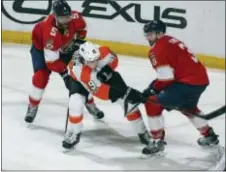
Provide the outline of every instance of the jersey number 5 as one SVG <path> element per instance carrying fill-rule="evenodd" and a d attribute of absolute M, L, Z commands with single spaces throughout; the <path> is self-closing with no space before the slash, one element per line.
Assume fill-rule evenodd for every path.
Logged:
<path fill-rule="evenodd" d="M 56 27 L 52 27 L 51 30 L 50 35 L 52 36 L 56 36 L 57 30 L 57 28 Z"/>

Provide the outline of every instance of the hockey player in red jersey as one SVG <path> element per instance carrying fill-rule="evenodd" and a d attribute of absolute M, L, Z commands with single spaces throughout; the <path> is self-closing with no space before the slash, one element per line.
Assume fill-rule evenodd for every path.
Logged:
<path fill-rule="evenodd" d="M 42 98 L 50 76 L 51 72 L 56 72 L 60 74 L 64 81 L 67 88 L 70 89 L 70 77 L 68 73 L 67 66 L 71 59 L 74 52 L 78 49 L 80 44 L 86 42 L 83 40 L 86 36 L 86 23 L 82 16 L 79 12 L 72 11 L 68 3 L 64 0 L 56 0 L 53 4 L 53 13 L 48 16 L 42 21 L 40 23 L 36 24 L 32 32 L 32 46 L 30 51 L 31 55 L 34 72 L 32 79 L 32 90 L 29 96 L 29 103 L 26 116 L 25 117 L 25 122 L 32 123 L 36 115 L 40 102 Z M 103 112 L 98 109 L 94 103 L 91 95 L 86 103 L 87 110 L 93 115 L 98 118 L 102 118 L 104 116 Z"/>
<path fill-rule="evenodd" d="M 147 89 L 144 90 L 143 95 L 159 103 L 155 104 L 148 102 L 145 103 L 146 112 L 148 116 L 148 121 L 152 138 L 147 147 L 142 150 L 142 154 L 155 154 L 163 151 L 165 146 L 164 135 L 165 137 L 164 125 L 162 113 L 164 109 L 168 110 L 175 109 L 180 109 L 181 113 L 187 116 L 192 124 L 194 125 L 203 137 L 198 139 L 198 144 L 202 146 L 214 145 L 219 143 L 218 137 L 210 126 L 206 120 L 195 117 L 192 114 L 202 113 L 197 106 L 200 96 L 205 90 L 209 83 L 207 72 L 204 66 L 186 46 L 184 43 L 171 36 L 165 35 L 166 29 L 166 25 L 160 20 L 154 20 L 144 25 L 143 29 L 146 38 L 151 46 L 148 56 L 153 67 L 157 73 L 157 79 L 152 82 Z"/>

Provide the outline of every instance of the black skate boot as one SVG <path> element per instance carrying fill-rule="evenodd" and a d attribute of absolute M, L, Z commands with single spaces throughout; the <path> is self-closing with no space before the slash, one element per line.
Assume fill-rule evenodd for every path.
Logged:
<path fill-rule="evenodd" d="M 138 134 L 139 139 L 142 144 L 147 145 L 148 145 L 150 140 L 151 136 L 148 132 L 148 131 L 143 132 L 145 133 Z"/>
<path fill-rule="evenodd" d="M 67 131 L 65 135 L 64 139 L 62 143 L 62 147 L 66 149 L 72 149 L 75 145 L 79 143 L 81 134 L 81 132 L 77 134 L 76 134 L 72 131 Z"/>
<path fill-rule="evenodd" d="M 102 119 L 104 116 L 104 114 L 100 109 L 95 106 L 97 105 L 91 104 L 86 103 L 86 105 L 85 105 L 88 111 L 94 118 L 98 119 Z"/>
<path fill-rule="evenodd" d="M 218 145 L 219 141 L 218 139 L 218 135 L 216 135 L 211 126 L 208 131 L 208 136 L 204 136 L 198 139 L 197 141 L 200 146 L 209 146 Z"/>
<path fill-rule="evenodd" d="M 144 158 L 146 158 L 150 156 L 160 156 L 162 155 L 165 148 L 166 142 L 164 140 L 158 139 L 152 139 L 152 137 L 149 141 L 149 143 L 144 149 L 143 147 L 142 153 Z"/>
<path fill-rule="evenodd" d="M 34 106 L 28 105 L 27 113 L 24 120 L 28 123 L 32 123 L 36 116 L 38 110 L 38 106 Z"/>

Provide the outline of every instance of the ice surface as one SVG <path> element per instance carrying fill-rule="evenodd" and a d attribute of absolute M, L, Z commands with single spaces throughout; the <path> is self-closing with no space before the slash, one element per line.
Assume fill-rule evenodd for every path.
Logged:
<path fill-rule="evenodd" d="M 199 134 L 184 116 L 175 111 L 170 112 L 164 112 L 166 127 L 166 139 L 168 143 L 165 158 L 157 159 L 140 159 L 140 152 L 143 147 L 139 142 L 129 123 L 123 116 L 123 111 L 119 105 L 106 102 L 96 99 L 97 105 L 105 112 L 106 116 L 103 122 L 95 121 L 86 111 L 84 121 L 84 131 L 80 143 L 74 152 L 64 154 L 61 145 L 63 137 L 67 107 L 68 95 L 62 80 L 57 74 L 53 73 L 41 104 L 34 124 L 29 126 L 24 123 L 24 118 L 27 108 L 28 96 L 31 84 L 32 70 L 31 60 L 28 46 L 11 44 L 5 44 L 2 48 L 2 169 L 5 170 L 200 170 L 207 169 L 215 163 L 213 152 L 215 150 L 206 150 L 199 147 L 196 143 Z M 130 57 L 120 56 L 119 71 L 129 85 L 141 90 L 145 88 L 151 80 L 155 78 L 155 73 L 152 69 L 148 60 Z M 199 105 L 204 112 L 208 112 L 225 104 L 225 73 L 221 71 L 208 69 L 211 84 L 201 98 Z M 210 124 L 214 126 L 216 133 L 220 135 L 220 143 L 225 146 L 225 115 L 211 121 Z M 140 106 L 145 122 L 146 122 L 144 107 Z"/>

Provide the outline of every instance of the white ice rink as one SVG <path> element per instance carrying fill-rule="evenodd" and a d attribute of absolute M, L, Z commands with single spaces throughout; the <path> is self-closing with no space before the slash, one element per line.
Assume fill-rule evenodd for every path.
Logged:
<path fill-rule="evenodd" d="M 175 111 L 169 112 L 164 112 L 166 127 L 166 138 L 167 144 L 165 158 L 157 159 L 140 159 L 140 152 L 143 147 L 139 142 L 129 123 L 123 116 L 123 111 L 117 104 L 113 104 L 96 99 L 96 103 L 105 113 L 104 122 L 95 121 L 86 111 L 85 114 L 83 132 L 80 143 L 77 147 L 75 151 L 68 154 L 64 154 L 61 145 L 63 139 L 68 97 L 68 93 L 60 77 L 56 73 L 52 74 L 42 102 L 39 109 L 36 119 L 32 125 L 28 127 L 23 120 L 27 109 L 28 97 L 31 85 L 31 79 L 33 71 L 28 46 L 11 44 L 7 44 L 2 46 L 2 169 L 5 170 L 202 170 L 207 169 L 216 163 L 214 157 L 214 150 L 203 149 L 196 144 L 199 134 L 184 116 Z M 118 69 L 128 84 L 133 87 L 142 90 L 148 85 L 151 80 L 155 78 L 155 74 L 148 60 L 120 56 L 120 61 Z M 199 104 L 200 108 L 205 112 L 209 112 L 225 104 L 225 72 L 208 69 L 211 84 L 201 98 Z M 225 115 L 210 121 L 220 139 L 221 145 L 225 145 Z M 140 106 L 145 122 L 146 120 L 144 106 Z"/>

